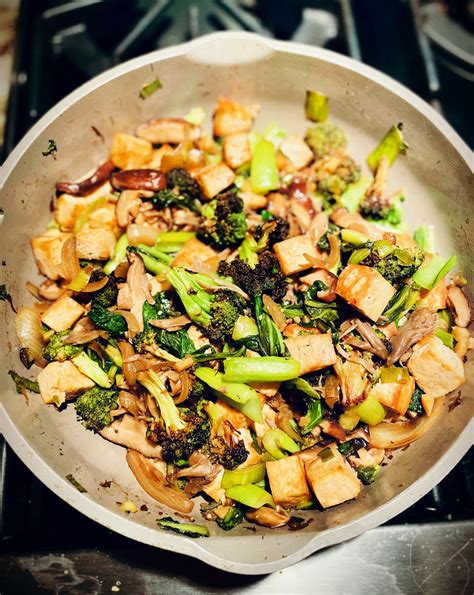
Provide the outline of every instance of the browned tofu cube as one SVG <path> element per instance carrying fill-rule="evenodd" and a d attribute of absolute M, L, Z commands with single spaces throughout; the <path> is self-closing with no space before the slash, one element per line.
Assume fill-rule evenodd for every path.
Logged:
<path fill-rule="evenodd" d="M 233 169 L 236 169 L 242 165 L 250 161 L 252 157 L 248 136 L 246 132 L 232 134 L 224 137 L 223 144 L 223 153 L 225 162 Z"/>
<path fill-rule="evenodd" d="M 268 203 L 268 198 L 265 196 L 255 194 L 252 192 L 240 192 L 239 195 L 242 199 L 244 204 L 244 210 L 249 211 L 261 209 L 266 207 Z"/>
<path fill-rule="evenodd" d="M 63 274 L 62 265 L 62 259 L 61 255 L 63 244 L 71 237 L 71 233 L 65 233 L 55 229 L 47 231 L 41 235 L 33 238 L 31 242 L 34 256 L 38 266 L 39 270 L 51 280 L 57 280 L 61 278 Z"/>
<path fill-rule="evenodd" d="M 113 138 L 109 155 L 110 159 L 115 166 L 121 169 L 135 169 L 140 167 L 147 163 L 152 159 L 153 149 L 152 143 L 147 140 L 123 133 L 116 133 Z"/>
<path fill-rule="evenodd" d="M 315 335 L 303 335 L 284 339 L 291 356 L 300 362 L 301 368 L 300 374 L 306 374 L 313 371 L 316 371 L 336 363 L 337 359 L 336 353 L 332 342 L 332 338 L 330 333 Z"/>
<path fill-rule="evenodd" d="M 375 384 L 371 390 L 371 394 L 384 405 L 396 411 L 402 415 L 406 413 L 412 397 L 415 387 L 415 381 L 411 376 L 409 381 L 405 383 L 390 382 L 386 383 L 378 382 L 380 383 Z"/>
<path fill-rule="evenodd" d="M 213 119 L 214 136 L 221 137 L 242 132 L 246 132 L 250 131 L 255 116 L 259 109 L 259 106 L 245 106 L 222 97 L 219 97 L 217 101 Z"/>
<path fill-rule="evenodd" d="M 164 144 L 158 148 L 153 150 L 151 161 L 145 166 L 154 169 L 160 169 L 162 160 L 165 155 L 171 155 L 175 150 L 170 144 Z"/>
<path fill-rule="evenodd" d="M 317 255 L 314 245 L 307 235 L 299 235 L 275 244 L 274 249 L 283 272 L 287 276 L 315 266 L 303 255 L 308 254 L 316 257 Z"/>
<path fill-rule="evenodd" d="M 70 361 L 52 362 L 42 369 L 38 376 L 37 380 L 39 384 L 41 395 L 45 403 L 55 403 L 58 407 L 68 398 L 91 388 L 96 384 L 89 378 L 80 372 L 76 366 Z"/>
<path fill-rule="evenodd" d="M 361 265 L 349 264 L 343 270 L 339 277 L 336 288 L 336 293 L 344 299 L 351 305 L 361 312 L 370 319 L 374 321 L 378 320 L 390 300 L 397 291 L 376 269 Z"/>
<path fill-rule="evenodd" d="M 356 473 L 337 449 L 336 445 L 331 445 L 330 448 L 334 456 L 324 460 L 317 455 L 313 458 L 305 462 L 306 474 L 307 479 L 316 497 L 323 508 L 334 506 L 358 497 L 361 488 L 361 484 Z"/>
<path fill-rule="evenodd" d="M 441 309 L 445 309 L 447 306 L 448 292 L 445 280 L 443 279 L 431 290 L 427 290 L 425 289 L 420 292 L 420 301 L 418 305 L 426 307 L 432 312 L 436 312 Z"/>
<path fill-rule="evenodd" d="M 68 330 L 83 314 L 86 310 L 80 304 L 66 294 L 54 302 L 41 316 L 41 320 L 43 323 L 57 332 Z"/>
<path fill-rule="evenodd" d="M 247 417 L 242 413 L 233 408 L 223 401 L 217 398 L 216 405 L 220 414 L 233 425 L 235 429 L 247 428 L 248 424 Z"/>
<path fill-rule="evenodd" d="M 93 228 L 90 224 L 85 224 L 76 235 L 76 252 L 78 257 L 89 260 L 108 260 L 113 253 L 116 242 L 115 234 L 109 229 L 97 227 Z"/>
<path fill-rule="evenodd" d="M 295 456 L 291 456 L 279 460 L 271 461 L 267 461 L 266 468 L 271 490 L 275 503 L 284 506 L 294 506 L 300 503 L 311 499 L 310 492 L 306 480 L 304 464 L 300 458 Z"/>
<path fill-rule="evenodd" d="M 81 213 L 94 201 L 101 197 L 110 197 L 112 194 L 112 186 L 107 182 L 85 197 L 79 197 L 68 194 L 61 194 L 56 201 L 54 212 L 54 219 L 62 231 L 72 231 L 77 220 Z M 95 213 L 93 212 L 91 216 Z"/>
<path fill-rule="evenodd" d="M 183 119 L 175 118 L 159 118 L 152 119 L 140 125 L 136 130 L 136 135 L 140 138 L 155 144 L 170 144 L 175 145 L 181 143 L 186 139 L 193 141 L 199 138 L 201 134 L 201 128 Z"/>
<path fill-rule="evenodd" d="M 175 256 L 172 262 L 172 267 L 180 266 L 192 269 L 192 270 L 197 267 L 202 269 L 202 264 L 207 260 L 216 256 L 216 252 L 209 246 L 205 244 L 196 238 L 193 238 L 187 242 Z"/>
<path fill-rule="evenodd" d="M 434 397 L 443 396 L 456 389 L 465 382 L 465 373 L 464 366 L 462 361 L 453 350 L 443 344 L 439 338 L 433 335 L 429 335 L 417 343 L 413 349 L 413 354 L 409 360 L 407 365 L 416 382 L 425 393 Z"/>
<path fill-rule="evenodd" d="M 233 182 L 235 178 L 234 172 L 223 162 L 218 162 L 220 163 L 211 164 L 203 168 L 197 173 L 196 178 L 204 194 L 208 198 L 212 198 L 222 191 L 229 187 Z"/>
<path fill-rule="evenodd" d="M 290 160 L 297 170 L 299 170 L 307 166 L 313 160 L 313 153 L 300 135 L 290 135 L 284 139 L 280 146 L 281 152 Z"/>
<path fill-rule="evenodd" d="M 435 398 L 431 395 L 423 394 L 421 398 L 421 402 L 427 416 L 430 417 L 432 413 L 434 406 L 435 402 Z"/>
<path fill-rule="evenodd" d="M 115 233 L 118 229 L 117 226 L 116 209 L 116 205 L 112 203 L 108 202 L 103 204 L 102 206 L 94 210 L 89 216 L 87 223 L 93 228 L 105 228 L 111 230 Z"/>

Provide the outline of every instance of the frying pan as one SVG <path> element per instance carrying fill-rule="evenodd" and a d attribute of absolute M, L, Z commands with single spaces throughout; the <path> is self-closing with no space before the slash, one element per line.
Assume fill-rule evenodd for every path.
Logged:
<path fill-rule="evenodd" d="M 272 40 L 245 33 L 217 33 L 183 45 L 161 50 L 127 62 L 91 80 L 59 103 L 36 124 L 14 150 L 3 167 L 0 182 L 4 220 L 0 231 L 2 275 L 15 304 L 30 302 L 24 282 L 39 280 L 29 243 L 31 236 L 41 232 L 50 218 L 49 203 L 56 180 L 77 178 L 95 167 L 106 155 L 114 131 L 132 132 L 136 124 L 154 116 L 182 116 L 193 106 L 203 106 L 210 119 L 216 96 L 223 95 L 245 103 L 260 103 L 262 108 L 254 128 L 261 131 L 267 122 L 276 121 L 288 131 L 305 131 L 304 108 L 305 89 L 317 89 L 330 97 L 332 118 L 348 132 L 349 152 L 361 162 L 393 123 L 403 122 L 410 149 L 407 156 L 398 159 L 390 174 L 392 189 L 405 188 L 407 220 L 415 227 L 423 223 L 435 223 L 439 250 L 446 255 L 455 250 L 472 289 L 473 249 L 468 239 L 472 233 L 472 166 L 470 151 L 444 119 L 422 100 L 389 77 L 350 59 L 322 49 Z M 226 534 L 211 522 L 211 538 L 195 540 L 157 530 L 156 521 L 161 507 L 142 491 L 125 463 L 125 451 L 84 429 L 76 420 L 72 406 L 58 412 L 34 394 L 27 401 L 15 392 L 6 371 L 19 368 L 13 314 L 6 303 L 1 307 L 0 360 L 0 430 L 16 453 L 39 479 L 76 509 L 110 529 L 141 542 L 196 557 L 213 566 L 237 573 L 258 574 L 280 570 L 320 549 L 351 538 L 394 517 L 429 491 L 451 470 L 472 444 L 473 432 L 472 361 L 468 363 L 468 381 L 457 394 L 446 397 L 446 407 L 433 429 L 385 465 L 375 484 L 363 489 L 360 498 L 328 510 L 297 514 L 314 519 L 303 531 L 289 532 L 286 528 L 247 530 L 245 524 Z M 146 503 L 148 509 L 128 516 L 116 505 L 128 498 L 139 504 Z M 139 99 L 139 90 L 158 76 L 164 86 L 146 100 Z M 57 157 L 41 155 L 52 138 L 58 146 Z M 81 493 L 65 477 L 72 475 L 86 491 Z M 198 522 L 203 522 L 196 503 L 194 515 Z M 109 488 L 100 487 L 103 480 L 112 480 Z"/>

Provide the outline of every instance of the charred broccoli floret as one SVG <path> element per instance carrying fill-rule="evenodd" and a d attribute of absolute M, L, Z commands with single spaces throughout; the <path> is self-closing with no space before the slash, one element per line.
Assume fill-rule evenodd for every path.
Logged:
<path fill-rule="evenodd" d="M 264 251 L 259 256 L 258 264 L 253 268 L 238 258 L 229 263 L 224 261 L 219 262 L 218 273 L 223 276 L 230 276 L 238 286 L 251 296 L 255 296 L 266 294 L 273 298 L 276 301 L 281 301 L 286 293 L 287 289 L 287 283 L 275 255 L 268 251 Z"/>
<path fill-rule="evenodd" d="M 345 191 L 348 185 L 359 180 L 360 176 L 360 168 L 350 157 L 344 156 L 340 161 L 335 171 L 330 174 L 322 174 L 317 181 L 317 191 L 324 196 L 331 196 L 338 197 Z"/>
<path fill-rule="evenodd" d="M 361 265 L 370 266 L 374 268 L 379 272 L 391 283 L 396 285 L 400 283 L 405 279 L 412 277 L 424 261 L 424 252 L 419 248 L 398 249 L 393 246 L 386 249 L 391 251 L 385 255 L 383 251 L 378 248 L 382 247 L 380 242 L 375 242 L 369 255 L 360 262 Z"/>
<path fill-rule="evenodd" d="M 237 318 L 243 311 L 243 301 L 238 295 L 231 291 L 223 289 L 218 289 L 219 285 L 212 279 L 204 275 L 190 273 L 181 267 L 175 267 L 168 273 L 167 278 L 176 290 L 189 317 L 204 328 L 211 338 L 218 340 L 222 339 L 232 334 L 233 326 Z M 218 290 L 212 294 L 203 289 L 202 285 L 214 287 Z"/>
<path fill-rule="evenodd" d="M 61 362 L 71 358 L 79 354 L 82 350 L 81 346 L 63 344 L 63 339 L 69 335 L 69 331 L 62 331 L 53 334 L 44 348 L 42 356 L 49 362 L 55 361 L 59 361 Z"/>
<path fill-rule="evenodd" d="M 377 220 L 388 219 L 392 211 L 394 211 L 391 202 L 389 198 L 375 192 L 372 192 L 365 195 L 359 206 L 359 210 L 362 215 L 363 216 L 370 219 Z"/>
<path fill-rule="evenodd" d="M 244 205 L 242 199 L 231 190 L 224 193 L 220 194 L 213 200 L 204 206 L 202 210 L 205 219 L 202 226 L 199 230 L 198 235 L 202 240 L 219 248 L 235 246 L 243 240 L 247 227 L 246 219 L 244 211 Z"/>
<path fill-rule="evenodd" d="M 268 237 L 267 246 L 272 248 L 275 243 L 283 241 L 287 238 L 289 231 L 289 223 L 284 219 L 275 216 L 271 220 L 266 222 L 262 225 L 258 226 L 255 231 L 255 240 L 260 243 L 260 242 L 264 237 L 268 229 Z"/>
<path fill-rule="evenodd" d="M 94 295 L 93 304 L 97 304 L 105 308 L 111 307 L 116 304 L 118 292 L 118 289 L 116 281 L 114 277 L 110 276 L 106 285 Z"/>
<path fill-rule="evenodd" d="M 183 168 L 176 168 L 171 170 L 167 174 L 167 185 L 168 189 L 178 191 L 174 195 L 181 197 L 187 207 L 196 209 L 195 201 L 204 202 L 204 197 L 199 185 L 195 179 Z M 185 206 L 184 204 L 176 206 Z"/>
<path fill-rule="evenodd" d="M 346 137 L 342 130 L 329 121 L 317 123 L 306 131 L 305 140 L 317 158 L 323 157 L 332 153 L 338 149 L 343 149 L 346 145 Z"/>
<path fill-rule="evenodd" d="M 241 509 L 235 506 L 229 508 L 224 518 L 216 517 L 216 522 L 220 528 L 226 531 L 232 530 L 234 528 L 243 521 L 243 513 Z"/>
<path fill-rule="evenodd" d="M 217 437 L 212 441 L 211 452 L 214 458 L 226 469 L 230 470 L 234 469 L 247 460 L 249 454 L 242 439 L 235 441 L 231 444 L 228 444 L 222 437 Z"/>
<path fill-rule="evenodd" d="M 96 432 L 101 430 L 112 422 L 111 410 L 112 411 L 118 408 L 118 391 L 115 389 L 105 389 L 97 386 L 81 394 L 75 402 L 75 407 L 77 415 L 82 421 L 83 425 L 87 428 Z"/>
<path fill-rule="evenodd" d="M 147 433 L 148 438 L 162 447 L 164 460 L 171 463 L 180 464 L 187 460 L 192 453 L 200 448 L 208 442 L 210 434 L 210 423 L 207 417 L 199 415 L 197 412 L 186 408 L 178 408 L 179 415 L 184 424 L 182 429 L 171 428 L 167 429 L 161 420 L 155 421 L 150 424 Z"/>

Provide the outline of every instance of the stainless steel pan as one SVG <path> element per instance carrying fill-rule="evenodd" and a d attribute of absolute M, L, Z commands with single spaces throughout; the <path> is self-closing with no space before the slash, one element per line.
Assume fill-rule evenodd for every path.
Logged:
<path fill-rule="evenodd" d="M 5 214 L 0 230 L 2 273 L 16 305 L 28 300 L 24 282 L 38 278 L 29 244 L 30 236 L 43 230 L 50 217 L 48 205 L 57 179 L 73 179 L 92 169 L 107 154 L 109 141 L 115 131 L 132 131 L 136 124 L 153 116 L 181 116 L 193 106 L 204 106 L 209 119 L 215 99 L 219 94 L 263 105 L 255 128 L 274 120 L 289 130 L 304 130 L 303 103 L 306 88 L 316 88 L 331 97 L 331 114 L 348 132 L 351 153 L 361 161 L 392 123 L 401 121 L 411 148 L 407 157 L 399 159 L 390 174 L 392 188 L 405 187 L 407 218 L 415 225 L 434 222 L 442 252 L 457 251 L 461 266 L 472 285 L 472 165 L 470 151 L 440 115 L 400 84 L 372 69 L 343 56 L 302 45 L 279 42 L 244 33 L 214 34 L 190 43 L 152 53 L 115 68 L 85 84 L 46 114 L 17 146 L 1 170 L 1 205 Z M 472 362 L 469 366 L 470 380 L 461 390 L 461 404 L 444 413 L 433 430 L 394 458 L 371 487 L 365 488 L 359 499 L 323 512 L 304 513 L 315 518 L 304 531 L 258 529 L 255 534 L 242 527 L 228 534 L 212 526 L 210 539 L 193 540 L 156 530 L 155 521 L 159 507 L 142 492 L 125 464 L 124 451 L 85 430 L 76 422 L 72 407 L 60 414 L 33 395 L 28 401 L 15 393 L 6 371 L 19 367 L 12 313 L 6 304 L 1 306 L 0 367 L 1 390 L 0 429 L 15 452 L 47 486 L 81 512 L 119 533 L 148 544 L 194 556 L 214 566 L 233 572 L 252 574 L 271 572 L 285 567 L 322 548 L 353 537 L 389 519 L 418 500 L 450 471 L 473 442 L 473 403 Z M 138 98 L 139 88 L 159 75 L 164 87 L 145 101 Z M 115 503 L 128 497 L 150 509 L 127 517 Z M 51 138 L 58 146 L 57 158 L 41 156 Z M 65 477 L 71 473 L 88 492 L 80 493 Z M 108 489 L 99 486 L 105 480 L 114 480 Z M 93 132 L 93 125 L 106 138 L 105 142 Z M 196 519 L 202 520 L 196 504 Z"/>

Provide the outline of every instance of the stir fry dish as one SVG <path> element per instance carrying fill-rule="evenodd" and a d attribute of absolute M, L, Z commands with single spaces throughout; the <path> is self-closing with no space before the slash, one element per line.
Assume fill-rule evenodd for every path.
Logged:
<path fill-rule="evenodd" d="M 345 133 L 330 119 L 327 96 L 308 90 L 305 109 L 308 126 L 305 135 L 294 134 L 271 122 L 263 130 L 252 129 L 259 107 L 219 97 L 214 110 L 212 135 L 204 131 L 205 110 L 194 107 L 183 119 L 159 117 L 138 125 L 133 134 L 118 131 L 112 139 L 107 160 L 81 181 L 57 183 L 53 218 L 45 231 L 32 239 L 33 253 L 44 282 L 26 284 L 36 303 L 18 309 L 16 324 L 22 364 L 40 367 L 35 381 L 10 371 L 19 392 L 36 391 L 50 407 L 73 409 L 84 428 L 124 448 L 124 460 L 145 492 L 189 523 L 169 516 L 158 521 L 158 527 L 193 537 L 209 535 L 208 525 L 186 517 L 198 505 L 204 519 L 227 531 L 245 521 L 273 528 L 290 524 L 296 511 L 328 508 L 356 498 L 382 473 L 385 455 L 418 439 L 435 423 L 446 396 L 465 382 L 464 357 L 473 344 L 467 329 L 471 316 L 461 273 L 453 274 L 457 258 L 437 254 L 434 228 L 426 223 L 411 234 L 403 217 L 403 201 L 415 200 L 401 190 L 387 191 L 392 163 L 408 149 L 400 125 L 394 125 L 369 155 L 349 156 Z M 138 510 L 132 501 L 121 508 L 130 515 Z"/>

